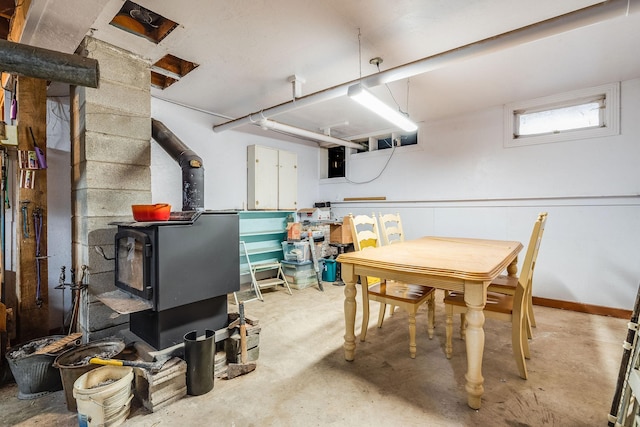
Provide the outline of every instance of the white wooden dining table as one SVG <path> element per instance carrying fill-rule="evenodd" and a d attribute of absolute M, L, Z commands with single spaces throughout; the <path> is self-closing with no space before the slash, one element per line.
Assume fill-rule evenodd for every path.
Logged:
<path fill-rule="evenodd" d="M 356 284 L 358 277 L 362 276 L 361 283 L 367 283 L 365 276 L 422 284 L 445 290 L 463 292 L 467 309 L 466 349 L 467 359 L 466 388 L 469 406 L 474 409 L 480 409 L 483 392 L 482 362 L 484 346 L 484 309 L 489 283 L 506 269 L 509 275 L 517 275 L 517 256 L 523 246 L 520 242 L 510 241 L 428 236 L 391 245 L 338 255 L 337 261 L 341 263 L 342 278 L 345 283 L 345 295 L 344 308 L 345 320 L 344 351 L 346 361 L 354 361 L 356 342 L 354 333 L 356 309 Z"/>

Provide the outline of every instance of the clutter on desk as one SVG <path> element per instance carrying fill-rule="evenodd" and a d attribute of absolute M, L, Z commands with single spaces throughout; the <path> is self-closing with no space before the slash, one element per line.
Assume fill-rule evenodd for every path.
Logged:
<path fill-rule="evenodd" d="M 299 221 L 303 223 L 307 221 L 311 222 L 320 221 L 327 221 L 331 219 L 331 212 L 330 208 L 317 208 L 310 208 L 298 209 L 297 213 Z"/>

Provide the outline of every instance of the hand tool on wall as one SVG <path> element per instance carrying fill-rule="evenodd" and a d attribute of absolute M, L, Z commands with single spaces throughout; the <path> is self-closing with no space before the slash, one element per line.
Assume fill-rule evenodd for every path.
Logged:
<path fill-rule="evenodd" d="M 21 209 L 23 224 L 23 238 L 27 239 L 29 236 L 28 215 L 28 207 L 27 205 L 31 202 L 28 200 L 24 200 L 20 202 L 21 204 Z"/>
<path fill-rule="evenodd" d="M 36 246 L 35 251 L 36 273 L 36 304 L 39 308 L 43 305 L 43 301 L 41 295 L 41 275 L 40 260 L 43 258 L 41 254 L 40 245 L 41 236 L 43 220 L 42 210 L 40 207 L 36 207 L 33 212 L 35 235 Z"/>
<path fill-rule="evenodd" d="M 1 186 L 2 194 L 4 194 L 4 205 L 5 209 L 10 209 L 11 207 L 9 199 L 9 193 L 7 190 L 7 186 L 8 178 L 7 169 L 8 155 L 5 149 L 2 152 L 2 177 Z"/>
<path fill-rule="evenodd" d="M 239 328 L 240 336 L 241 362 L 240 364 L 234 363 L 229 363 L 227 370 L 227 378 L 232 379 L 238 376 L 254 371 L 256 367 L 256 363 L 254 362 L 247 363 L 247 353 L 246 322 L 244 314 L 244 303 L 239 301 L 239 317 L 240 323 Z"/>
<path fill-rule="evenodd" d="M 62 290 L 62 323 L 61 321 L 62 328 L 62 332 L 64 335 L 65 331 L 65 293 L 64 291 L 66 286 L 65 283 L 66 276 L 65 272 L 66 268 L 65 266 L 62 266 L 59 278 L 59 284 L 54 288 Z"/>
<path fill-rule="evenodd" d="M 14 121 L 17 117 L 17 80 L 14 76 L 14 88 L 13 95 L 11 103 L 10 112 L 10 120 Z"/>
<path fill-rule="evenodd" d="M 29 128 L 33 142 L 36 155 L 38 161 L 39 169 L 46 169 L 47 167 L 45 155 L 42 149 L 38 147 L 32 128 L 33 127 L 29 127 Z"/>

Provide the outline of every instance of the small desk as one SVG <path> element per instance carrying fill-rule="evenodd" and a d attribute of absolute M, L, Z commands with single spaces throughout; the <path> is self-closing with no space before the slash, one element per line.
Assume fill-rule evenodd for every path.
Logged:
<path fill-rule="evenodd" d="M 345 360 L 353 361 L 356 346 L 354 330 L 356 309 L 356 283 L 358 276 L 369 276 L 427 285 L 444 290 L 463 291 L 467 308 L 466 319 L 467 323 L 466 338 L 467 363 L 466 388 L 468 395 L 468 405 L 474 409 L 480 409 L 483 391 L 482 362 L 484 346 L 484 316 L 483 309 L 486 302 L 487 289 L 492 280 L 506 269 L 511 276 L 517 273 L 517 256 L 523 246 L 520 242 L 461 238 L 433 237 L 425 237 L 406 241 L 401 243 L 338 255 L 337 261 L 342 265 L 342 277 L 346 285 L 344 306 L 345 318 Z M 368 305 L 368 295 L 363 291 L 363 303 Z"/>

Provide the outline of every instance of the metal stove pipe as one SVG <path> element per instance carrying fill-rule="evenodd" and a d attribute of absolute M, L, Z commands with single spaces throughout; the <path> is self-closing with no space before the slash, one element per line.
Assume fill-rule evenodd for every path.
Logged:
<path fill-rule="evenodd" d="M 204 210 L 204 169 L 202 160 L 195 152 L 190 149 L 160 121 L 152 119 L 152 137 L 173 159 L 177 161 L 182 171 L 182 183 L 183 211 Z"/>

